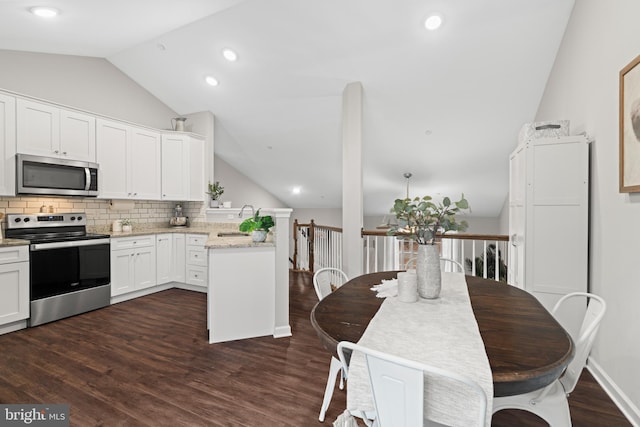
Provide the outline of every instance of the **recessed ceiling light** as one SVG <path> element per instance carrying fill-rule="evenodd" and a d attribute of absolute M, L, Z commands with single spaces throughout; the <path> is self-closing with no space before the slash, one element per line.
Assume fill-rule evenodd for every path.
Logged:
<path fill-rule="evenodd" d="M 31 13 L 35 15 L 40 17 L 49 18 L 57 16 L 59 14 L 59 10 L 58 10 L 54 8 L 41 6 L 36 6 L 38 7 L 33 7 L 29 9 Z"/>
<path fill-rule="evenodd" d="M 442 24 L 443 20 L 442 16 L 438 14 L 430 14 L 425 21 L 424 25 L 427 30 L 435 30 L 439 28 Z"/>
<path fill-rule="evenodd" d="M 205 79 L 206 83 L 212 86 L 217 86 L 219 83 L 217 79 L 212 76 L 207 76 Z"/>
<path fill-rule="evenodd" d="M 301 187 L 295 187 L 292 189 L 292 193 L 295 194 L 300 194 L 301 192 Z"/>
<path fill-rule="evenodd" d="M 227 48 L 226 48 L 222 50 L 223 57 L 229 61 L 231 62 L 235 62 L 238 58 L 238 56 L 236 52 L 231 49 Z"/>

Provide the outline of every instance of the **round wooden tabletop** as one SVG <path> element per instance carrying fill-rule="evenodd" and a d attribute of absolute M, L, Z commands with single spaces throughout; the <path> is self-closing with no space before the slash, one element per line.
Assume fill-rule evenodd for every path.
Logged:
<path fill-rule="evenodd" d="M 499 282 L 472 276 L 466 276 L 471 303 L 485 347 L 493 375 L 495 397 L 526 393 L 546 386 L 559 377 L 573 357 L 574 347 L 570 336 L 544 307 L 530 294 L 518 288 Z M 370 288 L 384 279 L 396 278 L 397 270 L 363 275 L 351 280 L 316 304 L 311 313 L 311 322 L 326 350 L 337 356 L 337 343 L 341 341 L 357 342 L 382 303 L 384 299 L 378 298 Z"/>

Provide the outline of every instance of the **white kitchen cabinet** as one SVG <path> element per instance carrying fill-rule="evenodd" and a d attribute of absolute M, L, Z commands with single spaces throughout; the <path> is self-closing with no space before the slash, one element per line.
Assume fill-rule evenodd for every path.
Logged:
<path fill-rule="evenodd" d="M 193 201 L 205 201 L 205 146 L 204 139 L 191 136 L 189 144 L 189 172 L 187 176 L 189 177 L 189 183 L 188 200 Z"/>
<path fill-rule="evenodd" d="M 29 316 L 29 255 L 28 245 L 23 246 L 17 246 L 0 248 L 0 326 L 2 326 L 27 319 Z"/>
<path fill-rule="evenodd" d="M 518 146 L 510 158 L 510 185 L 509 218 L 510 247 L 509 254 L 509 283 L 524 289 L 536 296 L 549 311 L 561 296 L 574 291 L 586 292 L 588 287 L 589 141 L 583 135 L 569 137 L 530 140 Z M 581 318 L 581 313 L 575 313 L 576 318 Z"/>
<path fill-rule="evenodd" d="M 51 157 L 96 162 L 96 121 L 95 117 L 78 112 L 66 110 L 55 106 L 24 99 L 17 99 L 17 152 L 22 153 Z"/>
<path fill-rule="evenodd" d="M 186 270 L 186 236 L 182 233 L 176 233 L 172 235 L 173 239 L 172 254 L 173 254 L 172 261 L 172 267 L 171 272 L 172 276 L 171 280 L 177 282 L 184 283 L 186 282 L 186 278 L 185 274 Z"/>
<path fill-rule="evenodd" d="M 205 160 L 204 151 L 204 139 L 185 134 L 172 133 L 162 135 L 162 200 L 179 200 L 201 201 L 205 199 L 204 182 L 205 178 L 204 169 Z"/>
<path fill-rule="evenodd" d="M 171 234 L 165 232 L 165 234 L 156 234 L 156 262 L 157 266 L 156 273 L 156 279 L 158 285 L 167 283 L 172 281 L 172 271 L 173 247 L 173 238 Z"/>
<path fill-rule="evenodd" d="M 150 235 L 146 236 L 141 236 L 117 238 L 111 238 L 111 297 L 151 287 L 156 285 L 156 239 L 155 235 Z"/>
<path fill-rule="evenodd" d="M 164 134 L 162 137 L 162 170 L 161 175 L 162 199 L 178 201 L 183 200 L 187 200 L 189 195 L 189 136 L 181 134 Z"/>
<path fill-rule="evenodd" d="M 15 105 L 15 98 L 11 96 L 0 94 L 0 161 L 2 166 L 0 174 L 0 195 L 5 196 L 15 196 L 15 174 L 16 132 Z"/>
<path fill-rule="evenodd" d="M 158 285 L 173 282 L 178 282 L 185 283 L 185 234 L 181 233 L 165 233 L 156 235 L 156 248 L 157 272 L 156 277 Z"/>
<path fill-rule="evenodd" d="M 208 236 L 201 234 L 187 234 L 186 239 L 186 283 L 192 285 L 198 286 L 206 290 L 208 274 L 207 268 L 208 264 L 207 253 L 205 246 Z"/>
<path fill-rule="evenodd" d="M 97 122 L 97 161 L 100 165 L 99 173 L 100 193 L 99 198 L 154 200 L 160 200 L 160 160 L 161 154 L 160 137 L 159 133 L 117 122 L 100 119 Z"/>

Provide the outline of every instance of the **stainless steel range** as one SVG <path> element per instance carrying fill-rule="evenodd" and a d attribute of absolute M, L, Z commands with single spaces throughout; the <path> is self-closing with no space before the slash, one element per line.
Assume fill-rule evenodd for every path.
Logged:
<path fill-rule="evenodd" d="M 29 326 L 35 326 L 110 305 L 110 240 L 108 235 L 86 233 L 86 214 L 80 213 L 34 214 L 7 214 L 6 219 L 6 237 L 30 240 L 30 311 Z"/>

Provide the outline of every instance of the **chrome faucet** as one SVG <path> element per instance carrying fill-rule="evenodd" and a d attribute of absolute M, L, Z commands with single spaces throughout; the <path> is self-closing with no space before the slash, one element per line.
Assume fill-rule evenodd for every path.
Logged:
<path fill-rule="evenodd" d="M 243 205 L 239 213 L 238 217 L 241 218 L 242 216 L 242 214 L 245 208 L 247 207 L 251 208 L 252 216 L 252 217 L 255 216 L 255 211 L 253 206 L 251 205 L 246 204 L 244 205 Z"/>

